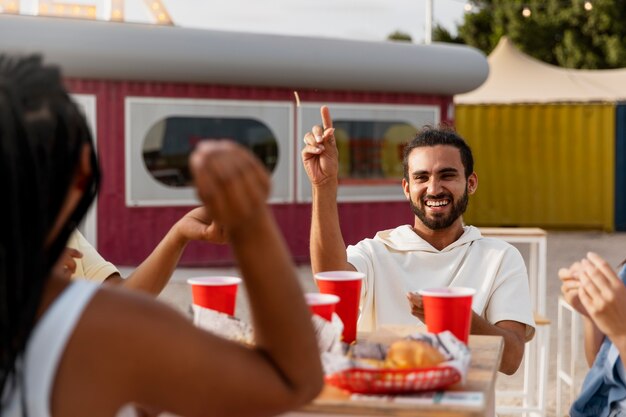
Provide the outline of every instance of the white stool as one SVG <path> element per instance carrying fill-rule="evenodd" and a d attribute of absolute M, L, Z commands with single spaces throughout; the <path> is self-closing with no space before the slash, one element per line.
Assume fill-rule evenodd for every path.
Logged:
<path fill-rule="evenodd" d="M 556 385 L 556 417 L 560 417 L 564 415 L 562 412 L 562 395 L 563 383 L 569 387 L 567 391 L 569 400 L 567 409 L 577 395 L 579 390 L 579 383 L 576 379 L 576 362 L 579 352 L 580 330 L 580 314 L 568 304 L 563 297 L 559 297 L 558 304 L 557 345 L 557 362 Z M 564 370 L 564 355 L 566 346 L 565 341 L 565 334 L 564 313 L 568 311 L 570 315 L 569 366 Z"/>
<path fill-rule="evenodd" d="M 548 377 L 548 365 L 550 346 L 550 322 L 547 318 L 535 313 L 536 331 L 535 336 L 532 341 L 528 342 L 525 347 L 524 359 L 522 364 L 524 371 L 523 390 L 519 391 L 496 391 L 496 397 L 502 398 L 507 397 L 522 398 L 522 406 L 496 406 L 496 412 L 502 414 L 522 414 L 525 416 L 534 416 L 546 417 L 546 397 Z"/>
<path fill-rule="evenodd" d="M 506 227 L 504 228 L 479 228 L 482 235 L 501 239 L 507 242 L 515 244 L 529 244 L 529 254 L 527 267 L 532 308 L 535 313 L 535 320 L 537 325 L 534 339 L 526 344 L 523 365 L 524 373 L 523 390 L 497 391 L 496 398 L 506 397 L 521 398 L 522 406 L 496 406 L 496 412 L 501 414 L 520 413 L 525 415 L 546 417 L 546 394 L 547 388 L 550 333 L 550 322 L 546 317 L 546 274 L 547 252 L 547 232 L 539 228 L 526 228 Z"/>

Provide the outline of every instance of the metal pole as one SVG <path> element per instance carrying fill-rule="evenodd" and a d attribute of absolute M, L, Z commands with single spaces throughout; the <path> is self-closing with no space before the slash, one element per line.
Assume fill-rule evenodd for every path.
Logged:
<path fill-rule="evenodd" d="M 433 0 L 426 0 L 425 26 L 425 30 L 424 41 L 425 44 L 430 44 L 432 41 L 432 32 L 433 10 Z"/>

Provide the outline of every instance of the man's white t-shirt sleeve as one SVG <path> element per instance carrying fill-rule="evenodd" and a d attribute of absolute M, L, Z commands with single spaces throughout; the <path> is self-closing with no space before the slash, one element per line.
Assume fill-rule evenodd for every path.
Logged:
<path fill-rule="evenodd" d="M 361 298 L 365 297 L 371 285 L 368 278 L 373 276 L 373 268 L 371 258 L 366 251 L 362 242 L 360 242 L 356 245 L 351 245 L 347 247 L 347 259 L 350 264 L 354 266 L 357 271 L 365 274 L 365 277 L 362 283 L 361 292 Z"/>
<path fill-rule="evenodd" d="M 87 279 L 87 280 L 101 283 L 111 275 L 119 272 L 113 264 L 105 260 L 96 250 L 84 237 L 79 231 L 75 231 L 70 238 L 68 242 L 68 247 L 74 248 L 78 250 L 83 254 L 82 258 L 75 259 L 77 265 L 75 273 L 72 275 L 72 279 L 77 278 Z"/>
<path fill-rule="evenodd" d="M 506 320 L 515 321 L 526 324 L 526 341 L 530 340 L 534 336 L 535 326 L 531 304 L 528 277 L 524 261 L 520 253 L 516 250 L 508 250 L 505 255 L 500 267 L 503 273 L 498 274 L 486 309 L 484 313 L 486 319 L 491 323 L 496 324 L 497 322 Z"/>

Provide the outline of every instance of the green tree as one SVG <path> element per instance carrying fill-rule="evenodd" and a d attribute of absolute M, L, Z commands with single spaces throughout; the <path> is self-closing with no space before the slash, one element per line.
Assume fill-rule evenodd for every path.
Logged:
<path fill-rule="evenodd" d="M 387 40 L 396 41 L 408 42 L 412 42 L 412 39 L 411 35 L 405 32 L 399 31 L 401 30 L 397 30 L 387 36 Z"/>
<path fill-rule="evenodd" d="M 433 33 L 432 38 L 438 42 L 453 43 L 464 44 L 465 42 L 457 35 L 453 35 L 444 27 L 438 24 L 437 23 L 433 29 Z"/>
<path fill-rule="evenodd" d="M 626 22 L 626 0 L 470 0 L 473 10 L 465 15 L 464 22 L 457 27 L 458 35 L 454 36 L 444 29 L 434 31 L 433 38 L 438 41 L 461 42 L 475 47 L 488 54 L 495 48 L 501 36 L 506 35 L 524 52 L 547 63 L 564 67 L 594 69 L 626 67 Z M 525 18 L 521 12 L 527 6 L 532 13 Z M 592 5 L 591 11 L 584 8 L 587 1 Z"/>

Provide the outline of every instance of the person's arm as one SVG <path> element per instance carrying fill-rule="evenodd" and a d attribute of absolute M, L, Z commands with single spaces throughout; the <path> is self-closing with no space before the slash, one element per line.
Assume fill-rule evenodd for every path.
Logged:
<path fill-rule="evenodd" d="M 526 324 L 510 320 L 505 320 L 492 324 L 474 312 L 472 312 L 472 319 L 470 333 L 478 335 L 491 335 L 502 336 L 504 340 L 504 346 L 502 360 L 500 366 L 499 371 L 508 375 L 514 374 L 519 367 L 523 358 L 526 329 Z"/>
<path fill-rule="evenodd" d="M 200 199 L 210 208 L 215 218 L 226 230 L 246 283 L 247 292 L 255 296 L 249 298 L 255 332 L 256 350 L 265 357 L 265 363 L 271 366 L 275 379 L 279 379 L 297 404 L 312 399 L 321 389 L 323 376 L 316 337 L 313 329 L 310 310 L 307 306 L 288 250 L 268 207 L 265 202 L 269 195 L 270 179 L 266 171 L 255 157 L 240 146 L 230 142 L 208 143 L 193 154 L 192 161 L 194 177 Z"/>
<path fill-rule="evenodd" d="M 265 202 L 269 187 L 269 176 L 254 156 L 235 143 L 200 144 L 194 153 L 191 166 L 201 199 L 211 210 L 216 220 L 223 225 L 231 243 L 246 285 L 254 324 L 255 346 L 249 347 L 225 340 L 195 327 L 178 312 L 138 292 L 120 291 L 112 287 L 100 289 L 85 312 L 68 345 L 58 370 L 51 399 L 51 415 L 88 415 L 90 411 L 98 410 L 98 415 L 114 415 L 122 404 L 134 403 L 151 410 L 164 410 L 180 416 L 216 415 L 225 417 L 247 415 L 270 416 L 301 406 L 315 397 L 321 389 L 323 375 L 311 317 L 285 243 Z"/>
<path fill-rule="evenodd" d="M 185 214 L 171 229 L 152 252 L 127 278 L 123 278 L 113 264 L 106 261 L 77 230 L 70 240 L 69 247 L 62 257 L 64 268 L 74 276 L 104 283 L 110 285 L 121 285 L 127 288 L 144 291 L 150 294 L 158 295 L 168 282 L 188 242 L 194 240 L 202 240 L 217 244 L 226 243 L 226 236 L 222 227 L 213 221 L 206 207 L 198 207 Z M 76 269 L 80 263 L 80 272 Z"/>
<path fill-rule="evenodd" d="M 328 184 L 313 188 L 312 215 L 310 237 L 310 248 L 311 264 L 313 273 L 336 270 L 357 270 L 347 261 L 346 246 L 341 231 L 339 221 L 336 198 L 337 192 L 337 184 L 332 185 Z"/>
<path fill-rule="evenodd" d="M 338 151 L 329 111 L 326 106 L 322 106 L 321 112 L 323 127 L 314 126 L 311 132 L 307 133 L 304 138 L 306 145 L 302 152 L 302 160 L 312 186 L 312 213 L 310 237 L 310 248 L 311 264 L 313 273 L 332 270 L 356 270 L 347 260 L 346 247 L 341 231 L 337 205 L 338 175 Z"/>
<path fill-rule="evenodd" d="M 131 289 L 144 291 L 157 296 L 166 285 L 175 269 L 184 250 L 188 243 L 193 240 L 203 240 L 208 242 L 220 244 L 226 242 L 226 237 L 221 226 L 214 222 L 205 207 L 198 207 L 188 213 L 175 224 L 148 257 L 125 279 L 118 274 L 111 275 L 104 283 L 111 284 L 119 284 Z"/>
<path fill-rule="evenodd" d="M 606 336 L 588 316 L 583 316 L 583 334 L 585 357 L 587 363 L 590 368 L 592 366 L 604 340 Z"/>
<path fill-rule="evenodd" d="M 620 359 L 623 367 L 626 368 L 626 337 L 622 337 L 612 340 L 618 350 L 620 355 Z"/>
<path fill-rule="evenodd" d="M 159 243 L 151 253 L 127 278 L 123 278 L 120 274 L 114 274 L 108 277 L 104 283 L 110 285 L 120 285 L 130 289 L 143 291 L 157 296 L 163 289 L 169 280 L 188 242 L 189 241 L 176 232 L 176 224 Z"/>
<path fill-rule="evenodd" d="M 499 335 L 504 338 L 504 348 L 500 371 L 506 374 L 513 374 L 518 368 L 523 357 L 525 342 L 530 340 L 534 334 L 535 324 L 532 311 L 532 304 L 528 276 L 524 260 L 519 251 L 509 244 L 504 244 L 502 256 L 497 265 L 497 271 L 494 276 L 487 304 L 483 308 L 480 314 L 473 313 L 470 334 Z"/>
<path fill-rule="evenodd" d="M 558 276 L 562 282 L 561 291 L 564 298 L 583 318 L 584 345 L 585 357 L 589 367 L 591 367 L 595 360 L 596 356 L 599 351 L 605 336 L 602 332 L 589 316 L 588 312 L 582 304 L 579 297 L 579 291 L 580 283 L 579 276 L 582 266 L 581 262 L 575 262 L 568 268 L 561 268 L 558 272 Z"/>

